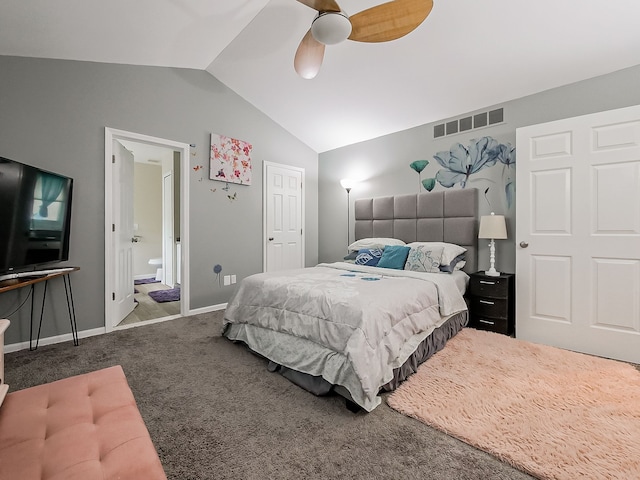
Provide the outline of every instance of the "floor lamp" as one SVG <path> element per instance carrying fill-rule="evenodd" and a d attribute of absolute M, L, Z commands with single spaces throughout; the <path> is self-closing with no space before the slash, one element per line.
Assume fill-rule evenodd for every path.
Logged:
<path fill-rule="evenodd" d="M 496 215 L 491 211 L 491 215 L 481 216 L 478 238 L 483 239 L 490 239 L 490 266 L 489 270 L 485 271 L 485 275 L 490 276 L 499 276 L 500 272 L 496 271 L 495 266 L 495 239 L 506 239 L 507 237 L 505 218 L 503 215 Z"/>
<path fill-rule="evenodd" d="M 353 186 L 354 182 L 349 179 L 342 179 L 340 182 L 341 186 L 346 190 L 347 194 L 347 245 L 351 244 L 350 243 L 350 192 Z"/>

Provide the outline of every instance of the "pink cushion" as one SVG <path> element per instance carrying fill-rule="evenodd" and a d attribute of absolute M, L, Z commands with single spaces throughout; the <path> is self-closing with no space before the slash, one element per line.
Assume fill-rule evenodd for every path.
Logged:
<path fill-rule="evenodd" d="M 162 466 L 128 384 L 121 365 L 10 393 L 0 408 L 0 480 L 82 480 L 101 479 L 112 480 L 167 479 Z"/>

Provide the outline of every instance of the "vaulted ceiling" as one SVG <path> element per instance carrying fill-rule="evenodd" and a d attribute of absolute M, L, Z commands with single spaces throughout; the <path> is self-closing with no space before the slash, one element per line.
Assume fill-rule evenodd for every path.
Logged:
<path fill-rule="evenodd" d="M 25 0 L 0 3 L 0 54 L 127 64 L 179 67 L 206 70 L 317 152 L 324 151 L 479 109 L 540 91 L 640 64 L 640 3 L 636 0 L 539 0 L 527 3 L 521 0 L 435 0 L 431 15 L 414 31 L 400 39 L 385 43 L 345 42 L 327 47 L 323 67 L 314 80 L 303 80 L 293 70 L 293 60 L 298 44 L 309 28 L 316 12 L 295 0 L 82 0 Z M 339 5 L 350 15 L 379 4 L 380 0 L 339 0 Z"/>

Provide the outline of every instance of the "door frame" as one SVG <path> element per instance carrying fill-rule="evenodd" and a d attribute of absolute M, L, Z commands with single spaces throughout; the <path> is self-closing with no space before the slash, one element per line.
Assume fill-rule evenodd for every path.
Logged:
<path fill-rule="evenodd" d="M 300 224 L 302 229 L 301 242 L 301 265 L 305 266 L 305 240 L 306 236 L 305 213 L 305 194 L 306 190 L 305 177 L 305 170 L 304 168 L 267 161 L 263 161 L 263 166 L 263 272 L 266 272 L 267 264 L 268 229 L 267 220 L 267 207 L 269 195 L 269 190 L 267 181 L 268 177 L 268 171 L 270 167 L 292 170 L 301 173 L 301 199 Z"/>
<path fill-rule="evenodd" d="M 105 223 L 104 227 L 105 239 L 105 255 L 104 259 L 105 275 L 105 289 L 104 293 L 105 311 L 105 329 L 107 333 L 112 331 L 115 327 L 112 295 L 115 285 L 115 257 L 112 246 L 112 239 L 115 212 L 113 206 L 113 183 L 112 148 L 113 140 L 133 141 L 172 149 L 180 154 L 180 223 L 181 245 L 181 307 L 180 316 L 187 316 L 190 310 L 189 299 L 189 211 L 190 145 L 166 139 L 105 127 Z"/>
<path fill-rule="evenodd" d="M 174 220 L 175 216 L 174 207 L 175 203 L 174 196 L 173 174 L 172 171 L 163 173 L 162 178 L 162 248 L 163 253 L 162 258 L 162 275 L 163 283 L 174 289 L 176 285 L 175 280 L 175 243 L 176 245 Z M 171 241 L 167 240 L 167 223 L 170 223 L 170 235 Z M 166 210 L 168 202 L 171 210 L 171 214 L 167 215 Z M 170 201 L 167 202 L 167 193 L 170 197 Z M 167 179 L 169 179 L 169 187 L 167 187 Z M 170 261 L 166 261 L 170 255 Z"/>

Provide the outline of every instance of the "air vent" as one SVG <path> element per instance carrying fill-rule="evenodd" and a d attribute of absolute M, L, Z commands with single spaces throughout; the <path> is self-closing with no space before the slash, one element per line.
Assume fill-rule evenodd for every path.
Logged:
<path fill-rule="evenodd" d="M 461 118 L 433 126 L 433 132 L 434 138 L 437 138 L 465 132 L 480 128 L 498 124 L 504 122 L 504 113 L 503 108 L 497 109 Z"/>

